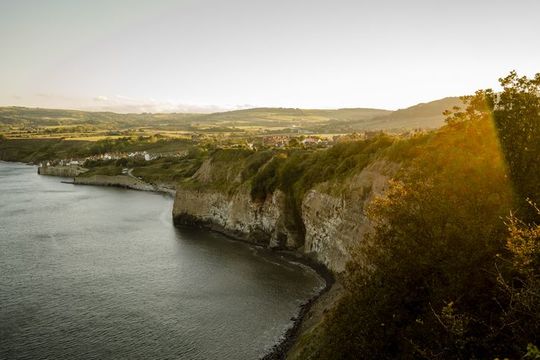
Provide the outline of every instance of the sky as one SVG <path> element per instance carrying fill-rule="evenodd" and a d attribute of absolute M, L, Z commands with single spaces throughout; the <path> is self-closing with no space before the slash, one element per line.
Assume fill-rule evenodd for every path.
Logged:
<path fill-rule="evenodd" d="M 445 97 L 469 94 L 480 88 L 497 88 L 497 79 L 514 69 L 524 76 L 540 72 L 540 0 L 376 0 L 226 0 L 0 0 L 0 106 L 23 106 L 128 112 L 205 112 L 251 107 L 339 108 L 358 107 L 397 109 Z"/>

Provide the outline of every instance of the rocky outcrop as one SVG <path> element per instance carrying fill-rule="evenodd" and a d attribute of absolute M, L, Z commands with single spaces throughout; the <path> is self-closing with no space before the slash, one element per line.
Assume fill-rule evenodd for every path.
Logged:
<path fill-rule="evenodd" d="M 173 218 L 176 225 L 202 226 L 219 231 L 243 240 L 271 247 L 286 248 L 292 248 L 298 241 L 298 233 L 286 227 L 286 220 L 285 195 L 280 191 L 276 191 L 263 201 L 252 201 L 248 184 L 243 184 L 234 195 L 227 195 L 215 190 L 195 190 L 177 187 L 176 196 L 173 209 Z"/>
<path fill-rule="evenodd" d="M 383 191 L 390 177 L 397 169 L 397 165 L 379 161 L 373 163 L 358 174 L 341 182 L 321 184 L 307 192 L 302 202 L 301 215 L 302 229 L 291 220 L 292 214 L 287 205 L 286 195 L 278 189 L 263 201 L 251 200 L 249 184 L 243 184 L 232 194 L 227 194 L 222 191 L 178 186 L 173 211 L 173 217 L 176 225 L 200 226 L 219 231 L 243 240 L 271 247 L 294 249 L 306 254 L 325 265 L 334 272 L 343 272 L 352 246 L 359 243 L 370 227 L 364 213 L 365 205 L 376 195 Z"/>
<path fill-rule="evenodd" d="M 55 176 L 64 177 L 75 177 L 87 171 L 88 170 L 84 168 L 76 165 L 69 165 L 65 166 L 42 166 L 38 167 L 38 174 L 43 175 Z"/>

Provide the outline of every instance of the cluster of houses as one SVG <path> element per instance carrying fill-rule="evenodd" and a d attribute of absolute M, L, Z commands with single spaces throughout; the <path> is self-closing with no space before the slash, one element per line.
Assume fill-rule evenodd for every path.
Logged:
<path fill-rule="evenodd" d="M 112 160 L 116 160 L 126 158 L 136 158 L 143 159 L 146 161 L 150 161 L 155 159 L 161 157 L 161 155 L 151 154 L 146 151 L 135 151 L 137 152 L 123 153 L 109 153 L 99 154 L 85 158 L 85 160 L 103 161 Z"/>
<path fill-rule="evenodd" d="M 263 146 L 268 147 L 285 147 L 289 145 L 290 137 L 285 135 L 278 135 L 274 136 L 266 136 L 262 138 L 262 140 Z"/>
<path fill-rule="evenodd" d="M 283 148 L 289 146 L 301 145 L 305 147 L 327 147 L 340 142 L 364 140 L 368 138 L 367 133 L 340 135 L 337 135 L 330 138 L 329 136 L 303 136 L 297 137 L 284 135 L 266 136 L 262 138 L 262 144 L 266 147 L 270 147 Z M 253 144 L 248 143 L 248 147 L 253 148 Z"/>
<path fill-rule="evenodd" d="M 152 154 L 145 151 L 135 151 L 137 152 L 123 153 L 108 153 L 98 154 L 84 158 L 74 159 L 73 158 L 69 159 L 51 160 L 44 163 L 40 163 L 39 166 L 82 166 L 87 160 L 94 161 L 102 161 L 115 160 L 127 158 L 136 159 L 143 159 L 147 161 L 155 160 L 164 156 L 163 154 Z M 173 154 L 166 154 L 170 157 L 184 157 L 188 153 L 184 151 Z"/>
<path fill-rule="evenodd" d="M 62 159 L 60 160 L 51 160 L 46 162 L 42 162 L 38 163 L 39 167 L 58 166 L 79 166 L 83 164 L 85 160 L 67 159 Z"/>
<path fill-rule="evenodd" d="M 265 147 L 269 147 L 282 148 L 290 146 L 301 145 L 305 147 L 328 147 L 338 143 L 367 140 L 374 138 L 382 134 L 382 131 L 364 131 L 362 132 L 356 132 L 347 134 L 343 134 L 331 136 L 317 136 L 313 135 L 305 136 L 294 136 L 282 135 L 266 136 L 262 138 L 262 145 Z M 411 137 L 426 133 L 428 130 L 420 129 L 415 129 L 399 134 L 404 137 Z M 252 143 L 248 143 L 248 147 L 252 149 L 256 146 Z"/>
<path fill-rule="evenodd" d="M 301 137 L 296 137 L 284 135 L 278 135 L 274 136 L 266 136 L 262 138 L 263 146 L 268 147 L 274 147 L 281 148 L 289 146 L 296 144 L 306 146 L 326 146 L 330 144 L 329 140 L 327 138 L 315 136 Z"/>
<path fill-rule="evenodd" d="M 330 135 L 322 136 L 311 135 L 305 136 L 277 135 L 259 137 L 246 142 L 244 145 L 236 144 L 237 147 L 247 146 L 249 149 L 256 150 L 261 147 L 266 148 L 272 147 L 277 148 L 295 147 L 299 146 L 308 147 L 329 147 L 337 143 L 366 140 L 373 138 L 381 134 L 381 131 L 366 131 L 364 132 L 336 135 L 330 137 Z M 94 161 L 104 161 L 130 158 L 131 159 L 142 159 L 146 161 L 151 161 L 163 157 L 185 157 L 187 154 L 187 149 L 173 154 L 153 154 L 146 151 L 138 151 L 127 153 L 105 153 L 77 159 L 68 159 L 54 160 L 38 164 L 41 166 L 82 166 L 87 160 Z M 421 129 L 415 129 L 399 134 L 405 137 L 413 137 L 427 132 L 427 130 Z M 195 139 L 201 139 L 198 135 Z M 222 144 L 223 148 L 228 146 Z"/>

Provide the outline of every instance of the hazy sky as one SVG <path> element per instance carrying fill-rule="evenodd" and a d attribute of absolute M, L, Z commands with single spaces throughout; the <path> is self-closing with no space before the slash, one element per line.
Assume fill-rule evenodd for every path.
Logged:
<path fill-rule="evenodd" d="M 0 0 L 0 105 L 16 105 L 132 111 L 174 111 L 263 106 L 322 108 L 355 107 L 400 108 L 442 97 L 470 93 L 479 88 L 495 87 L 498 79 L 512 69 L 528 76 L 540 71 L 540 0 L 379 0 L 375 1 L 317 0 L 44 0 Z"/>

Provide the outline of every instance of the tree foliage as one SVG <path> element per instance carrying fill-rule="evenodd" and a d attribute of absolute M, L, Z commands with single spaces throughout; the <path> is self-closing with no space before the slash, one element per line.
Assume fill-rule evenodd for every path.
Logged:
<path fill-rule="evenodd" d="M 498 95 L 488 89 L 465 99 L 468 107 L 447 112 L 447 125 L 421 146 L 418 155 L 389 187 L 385 195 L 372 202 L 368 214 L 374 228 L 372 233 L 355 249 L 344 278 L 345 294 L 321 326 L 318 346 L 302 355 L 306 357 L 328 359 L 410 359 L 425 358 L 429 359 L 520 358 L 526 353 L 533 354 L 540 339 L 540 253 L 539 226 L 510 215 L 516 199 L 534 195 L 540 174 L 530 172 L 539 158 L 536 101 L 532 93 L 537 85 L 512 73 L 503 80 L 503 93 Z"/>
<path fill-rule="evenodd" d="M 540 330 L 540 225 L 527 223 L 519 219 L 515 215 L 511 215 L 507 221 L 509 234 L 506 244 L 507 256 L 501 262 L 498 280 L 500 289 L 504 295 L 503 299 L 507 305 L 501 319 L 515 338 L 526 339 L 532 334 L 536 334 L 536 341 L 538 341 Z M 534 204 L 530 203 L 531 209 L 540 216 L 540 211 Z"/>
<path fill-rule="evenodd" d="M 524 218 L 528 221 L 540 220 L 526 201 L 527 198 L 536 203 L 540 203 L 540 182 L 538 178 L 540 171 L 540 72 L 534 78 L 520 77 L 514 70 L 507 76 L 500 79 L 502 92 L 495 92 L 489 89 L 482 92 L 486 99 L 488 108 L 491 113 L 498 132 L 499 140 L 509 168 L 511 177 L 520 202 L 519 207 Z"/>

